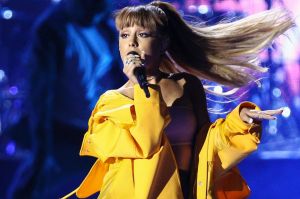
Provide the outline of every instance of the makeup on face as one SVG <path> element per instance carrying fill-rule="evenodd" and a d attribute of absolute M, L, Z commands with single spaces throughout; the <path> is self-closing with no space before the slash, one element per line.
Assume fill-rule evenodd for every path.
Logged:
<path fill-rule="evenodd" d="M 121 57 L 123 61 L 123 63 L 125 62 L 126 58 L 129 54 L 138 55 L 142 58 L 144 57 L 145 61 L 144 59 L 145 67 L 152 70 L 158 67 L 161 60 L 161 50 L 162 46 L 160 38 L 157 35 L 155 31 L 151 31 L 148 29 L 135 25 L 131 27 L 127 27 L 121 30 L 120 29 L 119 38 L 119 48 Z M 141 55 L 144 50 L 144 56 Z"/>

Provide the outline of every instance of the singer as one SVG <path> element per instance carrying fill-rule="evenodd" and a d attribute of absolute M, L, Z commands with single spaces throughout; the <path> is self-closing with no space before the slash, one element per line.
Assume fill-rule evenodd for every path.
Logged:
<path fill-rule="evenodd" d="M 251 192 L 236 167 L 239 162 L 256 149 L 260 141 L 262 120 L 274 120 L 278 114 L 282 114 L 282 109 L 264 111 L 251 102 L 243 102 L 224 118 L 220 118 L 211 124 L 208 114 L 205 91 L 200 79 L 205 79 L 229 86 L 240 87 L 250 84 L 255 78 L 255 74 L 265 72 L 266 68 L 259 66 L 256 59 L 261 51 L 270 45 L 273 40 L 294 25 L 293 19 L 287 10 L 271 10 L 252 15 L 237 21 L 208 26 L 186 22 L 171 4 L 165 2 L 157 1 L 149 4 L 132 7 L 126 7 L 118 11 L 115 18 L 116 26 L 119 31 L 119 50 L 124 66 L 123 71 L 129 80 L 120 88 L 107 91 L 101 96 L 92 113 L 88 123 L 89 127 L 83 139 L 80 155 L 97 157 L 97 160 L 80 186 L 65 198 L 75 193 L 80 198 L 85 198 L 99 191 L 98 199 L 191 199 L 222 198 L 239 199 L 246 198 Z M 147 81 L 146 87 L 151 95 L 147 98 L 141 84 L 136 77 Z M 136 76 L 134 71 L 141 66 L 143 72 Z"/>

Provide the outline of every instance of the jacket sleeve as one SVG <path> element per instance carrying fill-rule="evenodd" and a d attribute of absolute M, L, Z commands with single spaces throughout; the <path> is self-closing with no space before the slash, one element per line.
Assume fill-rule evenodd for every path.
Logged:
<path fill-rule="evenodd" d="M 260 110 L 256 105 L 250 102 L 243 102 L 227 115 L 226 119 L 220 119 L 215 122 L 211 128 L 215 128 L 214 139 L 215 151 L 217 155 L 215 159 L 217 163 L 219 160 L 219 167 L 220 168 L 216 167 L 217 173 L 222 173 L 227 170 L 235 166 L 243 159 L 252 152 L 256 150 L 259 143 L 260 143 L 261 125 L 255 123 L 249 124 L 242 121 L 239 114 L 241 109 L 245 107 L 253 109 Z"/>
<path fill-rule="evenodd" d="M 111 158 L 146 158 L 152 155 L 159 150 L 162 137 L 162 132 L 169 118 L 166 106 L 162 99 L 159 87 L 154 85 L 149 87 L 150 97 L 146 98 L 142 89 L 141 89 L 137 83 L 134 87 L 134 95 L 133 106 L 126 108 L 129 110 L 129 114 L 119 115 L 113 117 L 109 116 L 91 117 L 89 123 L 89 130 L 85 135 L 82 147 L 80 153 L 82 155 L 91 155 L 99 158 L 104 162 Z M 132 117 L 133 125 L 123 125 L 118 124 L 118 118 L 123 119 L 119 117 Z M 101 97 L 97 107 L 93 112 L 92 116 L 97 114 L 97 112 L 101 112 Z"/>

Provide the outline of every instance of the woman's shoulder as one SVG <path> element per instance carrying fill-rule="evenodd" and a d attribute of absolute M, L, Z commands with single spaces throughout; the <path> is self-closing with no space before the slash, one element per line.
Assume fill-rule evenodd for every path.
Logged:
<path fill-rule="evenodd" d="M 119 89 L 112 89 L 108 90 L 101 94 L 97 102 L 97 104 L 110 104 L 115 102 L 119 102 L 123 101 L 119 99 L 124 99 L 126 96 L 122 90 L 123 89 L 117 88 Z"/>

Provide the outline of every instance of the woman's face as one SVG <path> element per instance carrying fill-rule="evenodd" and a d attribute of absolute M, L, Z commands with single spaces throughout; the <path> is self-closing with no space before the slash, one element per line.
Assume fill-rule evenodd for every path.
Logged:
<path fill-rule="evenodd" d="M 134 25 L 135 26 L 123 28 L 124 29 L 120 30 L 119 37 L 119 48 L 122 61 L 124 64 L 129 53 L 133 51 L 139 54 L 141 57 L 145 67 L 148 72 L 154 72 L 158 70 L 162 52 L 163 52 L 162 46 L 162 42 L 156 31 L 150 31 L 149 29 Z M 144 54 L 146 56 L 141 56 Z"/>

